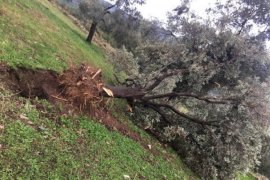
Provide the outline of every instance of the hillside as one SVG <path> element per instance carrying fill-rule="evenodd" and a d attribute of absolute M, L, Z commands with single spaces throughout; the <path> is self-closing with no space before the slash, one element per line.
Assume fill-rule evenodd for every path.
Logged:
<path fill-rule="evenodd" d="M 54 6 L 49 1 L 41 0 L 19 0 L 0 1 L 0 83 L 0 179 L 7 179 L 90 179 L 196 179 L 192 172 L 186 168 L 178 157 L 171 149 L 166 147 L 132 124 L 124 114 L 122 109 L 126 109 L 123 102 L 114 101 L 108 104 L 109 108 L 113 110 L 114 118 L 118 117 L 119 122 L 126 126 L 128 132 L 132 132 L 142 138 L 132 138 L 129 133 L 122 133 L 116 128 L 112 127 L 108 129 L 108 124 L 99 123 L 100 119 L 76 112 L 66 111 L 65 106 L 60 104 L 51 104 L 48 100 L 37 98 L 29 98 L 35 89 L 22 84 L 23 82 L 35 84 L 40 84 L 34 81 L 35 77 L 43 78 L 47 74 L 62 73 L 66 68 L 78 66 L 82 63 L 87 64 L 95 69 L 102 69 L 103 78 L 106 82 L 113 81 L 113 68 L 107 61 L 102 49 L 97 46 L 87 44 L 84 40 L 85 34 Z M 28 90 L 24 97 L 20 96 L 24 91 L 23 86 Z"/>

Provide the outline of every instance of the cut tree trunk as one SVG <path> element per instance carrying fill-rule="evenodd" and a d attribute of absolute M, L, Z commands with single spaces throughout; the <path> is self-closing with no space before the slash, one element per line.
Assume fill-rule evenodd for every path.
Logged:
<path fill-rule="evenodd" d="M 91 27 L 87 38 L 86 41 L 91 44 L 95 33 L 97 28 L 97 24 L 99 23 L 93 22 L 91 25 Z"/>
<path fill-rule="evenodd" d="M 142 89 L 138 88 L 134 88 L 122 86 L 114 86 L 106 85 L 105 87 L 111 90 L 113 94 L 114 97 L 117 98 L 127 98 L 140 99 L 147 93 Z M 103 95 L 106 96 L 106 94 L 104 91 Z"/>

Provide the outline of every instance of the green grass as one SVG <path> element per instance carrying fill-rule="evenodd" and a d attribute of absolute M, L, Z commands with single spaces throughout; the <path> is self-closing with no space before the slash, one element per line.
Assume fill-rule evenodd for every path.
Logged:
<path fill-rule="evenodd" d="M 85 36 L 74 24 L 55 7 L 45 0 L 0 0 L 0 61 L 4 61 L 13 66 L 21 66 L 33 68 L 51 69 L 59 72 L 71 65 L 77 65 L 81 63 L 88 63 L 96 67 L 102 68 L 104 76 L 107 80 L 111 80 L 113 73 L 113 69 L 111 65 L 107 63 L 104 55 L 101 49 L 94 45 L 90 45 L 84 41 Z"/>
<path fill-rule="evenodd" d="M 245 173 L 247 174 L 243 173 L 238 173 L 236 177 L 236 180 L 254 180 L 258 179 L 255 177 L 250 173 Z"/>
<path fill-rule="evenodd" d="M 0 153 L 0 179 L 44 179 L 123 179 L 123 175 L 127 175 L 134 179 L 186 179 L 195 178 L 189 170 L 184 167 L 177 155 L 163 149 L 156 141 L 152 146 L 163 151 L 158 156 L 154 156 L 151 152 L 145 149 L 138 143 L 116 132 L 109 131 L 102 125 L 86 117 L 74 116 L 67 114 L 61 114 L 57 108 L 53 107 L 46 101 L 37 99 L 32 101 L 14 96 L 3 88 L 0 88 L 0 123 L 1 127 L 0 134 L 0 142 L 1 146 Z"/>
<path fill-rule="evenodd" d="M 145 142 L 149 142 L 156 151 L 155 155 L 144 148 L 138 143 L 116 132 L 110 131 L 100 124 L 88 117 L 76 116 L 62 112 L 60 107 L 53 107 L 46 101 L 37 99 L 31 100 L 13 95 L 0 81 L 0 179 L 123 179 L 124 174 L 134 179 L 197 179 L 183 164 L 178 156 L 168 148 L 164 149 L 159 143 L 144 132 L 129 122 L 130 128 L 139 133 L 145 138 Z M 87 63 L 102 69 L 105 80 L 111 81 L 113 76 L 113 67 L 107 62 L 102 50 L 97 46 L 87 44 L 84 39 L 85 35 L 64 15 L 54 6 L 46 0 L 0 0 L 0 60 L 14 67 L 21 66 L 31 68 L 51 69 L 60 72 L 72 65 Z M 123 114 L 114 113 L 123 121 L 129 121 Z M 113 106 L 120 105 L 125 109 L 125 103 L 116 102 Z"/>

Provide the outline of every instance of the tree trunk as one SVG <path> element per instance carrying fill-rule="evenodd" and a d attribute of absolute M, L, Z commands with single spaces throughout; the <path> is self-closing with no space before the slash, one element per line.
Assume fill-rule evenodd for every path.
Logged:
<path fill-rule="evenodd" d="M 114 86 L 106 85 L 105 87 L 111 90 L 115 98 L 130 98 L 137 99 L 135 98 L 139 99 L 143 97 L 146 93 L 143 89 L 137 88 L 128 87 L 122 86 Z M 104 91 L 103 95 L 106 96 L 106 94 Z"/>
<path fill-rule="evenodd" d="M 91 44 L 92 42 L 92 40 L 97 28 L 97 23 L 95 22 L 93 22 L 90 29 L 88 36 L 86 40 L 88 42 Z"/>

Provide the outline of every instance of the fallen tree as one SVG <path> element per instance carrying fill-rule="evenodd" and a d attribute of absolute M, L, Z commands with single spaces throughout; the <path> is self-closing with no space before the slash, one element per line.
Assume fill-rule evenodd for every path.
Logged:
<path fill-rule="evenodd" d="M 263 46 L 257 46 L 257 42 L 235 35 L 229 31 L 217 33 L 215 28 L 196 22 L 186 22 L 180 26 L 182 35 L 173 42 L 144 44 L 136 49 L 134 61 L 138 63 L 137 73 L 115 86 L 105 86 L 115 98 L 126 98 L 133 110 L 132 114 L 135 122 L 143 127 L 163 141 L 170 144 L 181 156 L 188 165 L 197 173 L 206 178 L 230 179 L 234 176 L 236 171 L 240 171 L 253 169 L 260 160 L 260 156 L 262 144 L 262 133 L 269 124 L 269 98 L 269 67 L 269 56 Z M 130 62 L 116 56 L 112 61 L 127 73 L 136 71 L 125 64 Z"/>
<path fill-rule="evenodd" d="M 188 14 L 188 0 L 183 2 L 182 7 L 176 8 L 169 17 L 168 25 L 173 39 L 164 42 L 146 43 L 136 48 L 134 56 L 130 56 L 135 65 L 129 66 L 133 69 L 123 68 L 128 62 L 123 58 L 113 57 L 112 62 L 127 74 L 132 74 L 125 81 L 118 84 L 105 85 L 101 78 L 101 71 L 84 65 L 79 68 L 72 68 L 65 71 L 60 75 L 51 74 L 51 78 L 41 79 L 34 84 L 31 79 L 35 77 L 35 71 L 29 74 L 30 79 L 24 80 L 24 76 L 15 73 L 13 79 L 17 79 L 20 86 L 21 95 L 34 97 L 34 92 L 39 92 L 36 96 L 47 98 L 53 102 L 58 101 L 73 105 L 79 111 L 94 113 L 93 108 L 106 108 L 107 98 L 104 97 L 126 99 L 129 104 L 131 113 L 135 122 L 150 131 L 162 141 L 170 144 L 181 156 L 189 167 L 203 178 L 208 179 L 232 179 L 236 172 L 254 170 L 259 163 L 262 146 L 262 134 L 269 125 L 269 100 L 270 58 L 263 40 L 269 32 L 261 34 L 254 36 L 246 20 L 250 16 L 250 21 L 267 27 L 269 11 L 253 15 L 251 8 L 268 8 L 266 1 L 261 5 L 258 1 L 247 2 L 243 0 L 244 4 L 239 3 L 236 11 L 226 13 L 213 25 L 207 21 L 196 20 L 194 14 Z M 230 10 L 231 4 L 216 7 L 219 9 Z M 230 29 L 233 24 L 238 29 L 238 33 Z M 236 12 L 248 12 L 248 14 L 238 13 Z M 232 19 L 226 15 L 234 15 Z M 249 3 L 253 2 L 256 6 Z"/>
<path fill-rule="evenodd" d="M 123 86 L 117 86 L 105 85 L 106 90 L 101 93 L 102 97 L 103 96 L 126 99 L 131 107 L 142 105 L 147 108 L 149 108 L 155 111 L 162 116 L 163 120 L 167 122 L 171 122 L 167 119 L 166 111 L 170 111 L 181 117 L 185 118 L 190 121 L 201 125 L 216 126 L 218 125 L 219 121 L 215 120 L 216 121 L 207 121 L 194 117 L 182 112 L 172 105 L 168 103 L 158 103 L 154 100 L 162 99 L 183 98 L 187 97 L 188 98 L 192 98 L 209 103 L 216 104 L 237 104 L 242 99 L 239 97 L 222 97 L 206 96 L 188 92 L 181 93 L 171 92 L 155 95 L 151 95 L 153 90 L 162 83 L 163 80 L 172 76 L 181 76 L 185 70 L 177 70 L 179 71 L 168 72 L 161 75 L 153 79 L 150 85 L 144 87 L 138 84 L 133 84 L 133 87 L 127 86 L 121 85 Z M 128 79 L 125 81 L 129 81 L 136 82 L 132 79 Z M 108 90 L 112 92 L 108 94 Z M 127 83 L 122 83 L 127 85 Z"/>
<path fill-rule="evenodd" d="M 255 87 L 249 83 L 248 91 L 244 91 L 244 94 L 230 93 L 224 93 L 230 95 L 221 96 L 212 95 L 208 93 L 211 89 L 201 93 L 183 91 L 181 92 L 175 87 L 167 89 L 171 86 L 163 84 L 174 79 L 181 79 L 186 76 L 189 76 L 188 69 L 181 68 L 177 70 L 168 69 L 158 73 L 154 77 L 148 76 L 149 80 L 138 78 L 129 78 L 120 85 L 105 85 L 101 77 L 102 71 L 85 65 L 78 68 L 70 68 L 59 75 L 52 71 L 38 70 L 28 70 L 24 68 L 20 68 L 16 70 L 9 68 L 0 68 L 1 74 L 7 74 L 2 78 L 6 80 L 10 79 L 10 86 L 17 84 L 15 88 L 21 95 L 32 98 L 38 97 L 47 99 L 56 104 L 60 103 L 66 106 L 71 106 L 72 111 L 87 113 L 102 119 L 104 117 L 96 114 L 98 109 L 108 111 L 106 105 L 109 99 L 117 98 L 126 99 L 130 107 L 131 113 L 138 124 L 144 124 L 144 127 L 164 142 L 169 143 L 175 148 L 184 159 L 186 163 L 203 176 L 211 173 L 213 177 L 216 171 L 220 177 L 227 177 L 232 176 L 236 169 L 242 170 L 248 167 L 252 168 L 259 157 L 261 144 L 260 136 L 263 129 L 261 124 L 265 118 L 269 117 L 265 108 L 262 92 L 264 86 L 260 86 L 258 82 Z M 217 82 L 218 86 L 222 83 Z"/>

